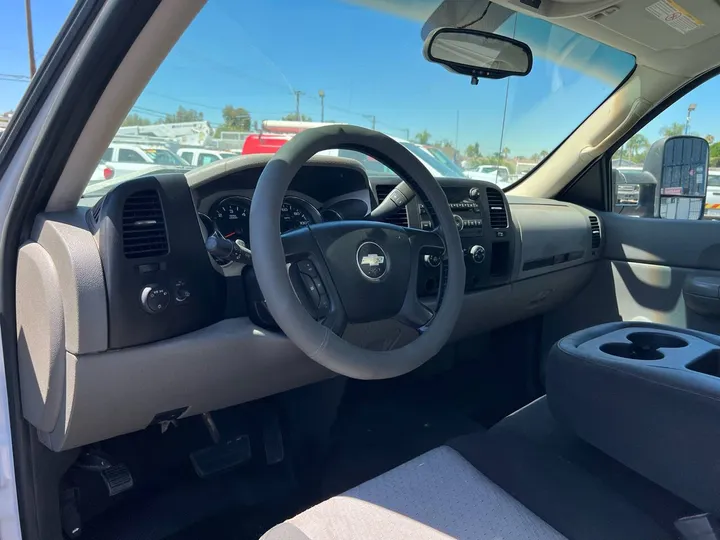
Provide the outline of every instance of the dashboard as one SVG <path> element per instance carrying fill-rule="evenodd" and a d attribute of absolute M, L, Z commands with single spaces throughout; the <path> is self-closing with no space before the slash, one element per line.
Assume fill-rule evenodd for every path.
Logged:
<path fill-rule="evenodd" d="M 250 264 L 213 258 L 204 245 L 212 233 L 249 246 L 249 209 L 259 177 L 269 157 L 257 155 L 222 161 L 181 174 L 149 176 L 121 183 L 102 197 L 71 212 L 38 215 L 31 238 L 19 251 L 17 277 L 20 374 L 24 417 L 37 428 L 41 441 L 52 450 L 66 450 L 160 423 L 253 400 L 335 376 L 307 357 L 273 325 Z M 466 270 L 465 299 L 452 339 L 457 340 L 546 312 L 577 293 L 588 282 L 602 251 L 602 223 L 598 216 L 585 208 L 558 201 L 507 196 L 497 186 L 476 179 L 438 179 L 447 197 L 464 250 Z M 282 231 L 325 221 L 364 219 L 398 184 L 397 176 L 368 177 L 359 162 L 324 156 L 311 159 L 292 180 L 282 208 Z M 401 346 L 417 335 L 392 320 L 349 326 L 344 337 L 363 348 L 384 349 Z M 436 307 L 444 265 L 431 253 L 421 253 L 417 291 L 427 305 Z M 401 226 L 432 228 L 435 220 L 421 199 L 417 197 L 384 220 Z"/>

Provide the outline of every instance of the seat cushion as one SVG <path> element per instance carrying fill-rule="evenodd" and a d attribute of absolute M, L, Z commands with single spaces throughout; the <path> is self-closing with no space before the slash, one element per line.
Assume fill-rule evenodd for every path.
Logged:
<path fill-rule="evenodd" d="M 568 538 L 595 540 L 610 538 L 617 540 L 657 540 L 678 538 L 673 523 L 678 518 L 699 513 L 697 509 L 609 457 L 580 439 L 553 419 L 545 398 L 540 399 L 509 416 L 484 434 L 463 436 L 448 443 L 465 457 L 476 468 Z"/>
<path fill-rule="evenodd" d="M 264 540 L 301 540 L 304 536 L 312 540 L 348 540 L 376 538 L 431 540 L 446 538 L 467 538 L 487 540 L 557 540 L 565 538 L 472 466 L 453 449 L 443 446 L 420 456 L 339 496 L 327 500 L 266 533 Z"/>

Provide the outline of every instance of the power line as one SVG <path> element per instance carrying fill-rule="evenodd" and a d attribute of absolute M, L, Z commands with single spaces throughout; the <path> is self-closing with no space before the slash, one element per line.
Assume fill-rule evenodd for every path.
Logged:
<path fill-rule="evenodd" d="M 23 75 L 6 74 L 0 73 L 0 80 L 14 82 L 22 82 L 26 83 L 30 82 L 30 77 Z"/>

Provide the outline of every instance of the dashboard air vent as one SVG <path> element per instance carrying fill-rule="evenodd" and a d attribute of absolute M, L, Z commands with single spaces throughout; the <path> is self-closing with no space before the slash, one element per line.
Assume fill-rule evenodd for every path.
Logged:
<path fill-rule="evenodd" d="M 591 224 L 592 244 L 591 243 L 592 249 L 596 249 L 600 247 L 601 241 L 601 234 L 599 222 L 597 217 L 593 216 L 589 216 L 590 226 Z"/>
<path fill-rule="evenodd" d="M 155 257 L 164 255 L 168 253 L 168 243 L 163 210 L 160 198 L 157 190 L 146 190 L 134 193 L 126 199 L 123 209 L 122 220 L 123 250 L 127 258 Z"/>
<path fill-rule="evenodd" d="M 501 229 L 508 228 L 508 217 L 504 198 L 501 192 L 493 188 L 487 188 L 487 197 L 489 208 L 490 224 L 493 229 Z"/>
<path fill-rule="evenodd" d="M 384 218 L 385 222 L 397 225 L 404 227 L 408 227 L 408 221 L 407 208 L 403 207 L 392 214 Z M 376 193 L 378 198 L 378 202 L 381 203 L 389 194 L 393 190 L 395 186 L 391 185 L 380 184 L 376 186 Z"/>

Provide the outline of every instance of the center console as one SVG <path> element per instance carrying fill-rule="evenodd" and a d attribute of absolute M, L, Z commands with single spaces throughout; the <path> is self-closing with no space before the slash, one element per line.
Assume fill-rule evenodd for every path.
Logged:
<path fill-rule="evenodd" d="M 716 515 L 720 514 L 720 499 L 717 487 L 720 483 L 720 337 L 696 331 L 646 323 L 624 322 L 597 326 L 565 337 L 556 344 L 548 358 L 546 377 L 548 403 L 556 419 L 571 428 L 579 436 L 615 459 L 703 510 Z"/>
<path fill-rule="evenodd" d="M 465 258 L 466 274 L 465 290 L 469 292 L 503 284 L 509 280 L 512 269 L 514 238 L 508 204 L 502 191 L 492 184 L 476 182 L 474 186 L 468 186 L 467 182 L 459 181 L 454 185 L 446 180 L 443 187 L 459 233 Z M 422 297 L 433 295 L 437 292 L 441 277 L 440 258 L 428 253 L 424 258 L 418 276 L 418 295 Z M 434 227 L 432 217 L 424 204 L 416 200 L 408 206 L 408 217 L 410 224 L 428 230 Z"/>

